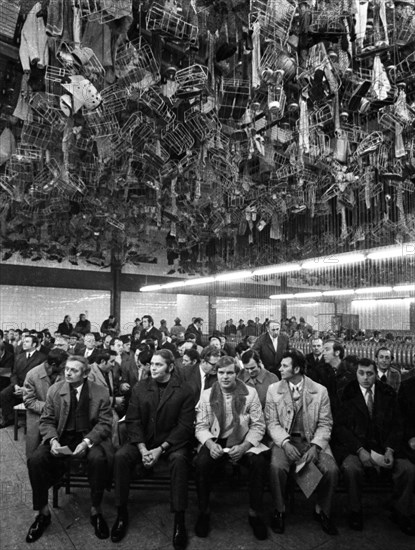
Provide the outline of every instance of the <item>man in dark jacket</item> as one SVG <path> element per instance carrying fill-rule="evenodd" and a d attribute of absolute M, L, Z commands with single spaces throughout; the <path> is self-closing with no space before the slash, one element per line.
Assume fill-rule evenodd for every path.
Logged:
<path fill-rule="evenodd" d="M 415 464 L 415 376 L 402 382 L 398 395 L 398 402 L 402 418 L 403 426 L 403 449 L 407 457 Z"/>
<path fill-rule="evenodd" d="M 265 368 L 280 377 L 279 368 L 283 354 L 289 349 L 289 341 L 288 337 L 280 332 L 280 323 L 276 321 L 270 321 L 267 326 L 267 331 L 258 338 L 253 347 L 254 350 L 258 351 L 262 362 Z"/>
<path fill-rule="evenodd" d="M 361 530 L 363 526 L 361 493 L 365 473 L 376 466 L 392 470 L 392 478 L 394 487 L 393 496 L 393 511 L 392 518 L 404 533 L 414 536 L 415 530 L 409 515 L 411 509 L 415 476 L 415 466 L 407 460 L 402 452 L 402 425 L 397 403 L 396 394 L 392 388 L 376 379 L 376 363 L 366 357 L 359 360 L 355 381 L 350 382 L 343 391 L 342 400 L 336 425 L 337 446 L 335 451 L 343 472 L 346 485 L 348 490 L 350 507 L 349 526 L 355 530 Z"/>
<path fill-rule="evenodd" d="M 175 515 L 173 545 L 176 550 L 184 549 L 187 544 L 187 535 L 184 519 L 184 515 L 187 505 L 188 476 L 190 463 L 189 454 L 189 444 L 193 435 L 193 424 L 195 415 L 193 393 L 190 387 L 174 374 L 174 355 L 168 350 L 158 350 L 153 355 L 150 368 L 151 378 L 139 381 L 133 388 L 126 419 L 129 442 L 116 452 L 114 472 L 116 505 L 118 510 L 117 518 L 111 532 L 112 542 L 120 542 L 125 535 L 128 525 L 128 513 L 127 508 L 130 480 L 134 469 L 140 463 L 146 468 L 152 468 L 162 459 L 166 459 L 169 465 L 171 478 L 171 508 Z"/>

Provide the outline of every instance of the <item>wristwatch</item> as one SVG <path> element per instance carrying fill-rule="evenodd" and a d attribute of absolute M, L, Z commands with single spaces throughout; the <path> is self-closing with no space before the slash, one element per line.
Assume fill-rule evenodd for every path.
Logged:
<path fill-rule="evenodd" d="M 167 451 L 169 447 L 165 446 L 164 442 L 161 446 L 160 444 L 160 447 L 162 451 L 161 455 L 162 454 L 165 454 Z"/>

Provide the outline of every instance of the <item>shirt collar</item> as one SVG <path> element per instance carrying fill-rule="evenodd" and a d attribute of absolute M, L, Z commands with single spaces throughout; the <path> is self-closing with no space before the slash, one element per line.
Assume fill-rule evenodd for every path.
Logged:
<path fill-rule="evenodd" d="M 359 384 L 359 387 L 366 402 L 367 390 L 367 389 L 363 387 Z M 375 384 L 372 385 L 371 389 L 373 397 L 375 396 Z"/>

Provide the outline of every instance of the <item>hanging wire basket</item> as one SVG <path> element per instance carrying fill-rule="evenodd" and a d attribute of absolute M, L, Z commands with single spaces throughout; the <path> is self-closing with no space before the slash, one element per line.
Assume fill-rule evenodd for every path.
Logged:
<path fill-rule="evenodd" d="M 170 150 L 177 155 L 181 154 L 192 147 L 194 143 L 194 139 L 193 138 L 185 126 L 181 123 L 177 123 L 170 126 L 165 127 L 161 132 L 161 140 L 164 147 L 168 150 Z"/>
<path fill-rule="evenodd" d="M 148 89 L 159 82 L 161 77 L 160 72 L 160 67 L 156 61 L 151 47 L 147 44 L 143 45 L 141 39 L 140 38 L 126 42 L 120 45 L 116 53 L 115 70 L 119 80 L 118 83 L 120 87 L 126 87 L 132 90 L 137 89 L 143 91 Z"/>
<path fill-rule="evenodd" d="M 251 3 L 251 9 L 250 14 L 251 20 L 251 24 L 258 23 L 261 31 L 265 38 L 273 40 L 280 43 L 281 45 L 285 45 L 288 39 L 297 6 L 293 1 L 285 0 L 253 0 Z"/>
<path fill-rule="evenodd" d="M 90 21 L 94 21 L 103 24 L 131 15 L 132 11 L 132 0 L 80 0 L 81 18 L 87 19 Z"/>
<path fill-rule="evenodd" d="M 177 40 L 195 45 L 197 43 L 198 35 L 198 27 L 187 22 L 178 14 L 168 10 L 165 6 L 153 3 L 146 17 L 146 26 L 148 30 L 158 31 Z"/>

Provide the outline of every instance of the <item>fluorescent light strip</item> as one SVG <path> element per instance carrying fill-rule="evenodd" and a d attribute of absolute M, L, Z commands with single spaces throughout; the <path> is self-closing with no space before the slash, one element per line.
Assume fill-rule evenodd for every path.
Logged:
<path fill-rule="evenodd" d="M 295 298 L 304 298 L 319 297 L 323 295 L 322 292 L 318 291 L 314 291 L 316 292 L 311 292 L 297 293 L 295 294 Z"/>
<path fill-rule="evenodd" d="M 323 291 L 323 296 L 336 296 L 351 295 L 355 294 L 355 290 L 353 289 L 345 289 L 343 290 L 339 290 Z"/>
<path fill-rule="evenodd" d="M 386 286 L 384 287 L 373 287 L 356 289 L 355 292 L 357 294 L 378 293 L 392 292 L 392 287 L 390 286 Z"/>
<path fill-rule="evenodd" d="M 191 280 L 187 280 L 184 284 L 184 286 L 195 286 L 199 285 L 208 284 L 212 282 L 214 282 L 215 278 L 212 276 L 213 277 L 208 277 L 197 279 Z"/>
<path fill-rule="evenodd" d="M 352 264 L 362 262 L 366 259 L 365 255 L 363 253 L 359 253 L 353 254 L 348 253 L 344 254 L 334 254 L 329 256 L 321 257 L 316 258 L 308 260 L 302 263 L 302 268 L 311 270 L 314 269 L 330 268 L 335 267 L 342 265 Z"/>
<path fill-rule="evenodd" d="M 385 247 L 373 252 L 370 252 L 367 256 L 368 259 L 373 260 L 389 259 L 392 258 L 410 256 L 415 256 L 415 243 L 403 243 L 403 244 L 390 247 Z"/>
<path fill-rule="evenodd" d="M 248 278 L 252 276 L 252 271 L 245 270 L 243 271 L 239 271 L 221 274 L 214 277 L 215 281 L 229 281 L 241 279 Z"/>
<path fill-rule="evenodd" d="M 281 264 L 283 265 L 267 266 L 256 269 L 252 272 L 252 276 L 258 276 L 275 274 L 292 272 L 301 270 L 301 264 Z"/>
<path fill-rule="evenodd" d="M 410 284 L 406 285 L 402 285 L 394 286 L 393 289 L 394 292 L 403 292 L 407 291 L 412 292 L 410 291 L 415 292 L 415 284 Z"/>
<path fill-rule="evenodd" d="M 276 295 L 272 295 L 268 298 L 273 299 L 288 299 L 295 298 L 295 294 L 278 294 Z"/>

